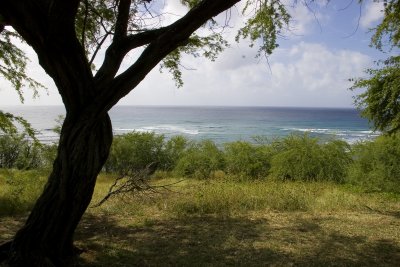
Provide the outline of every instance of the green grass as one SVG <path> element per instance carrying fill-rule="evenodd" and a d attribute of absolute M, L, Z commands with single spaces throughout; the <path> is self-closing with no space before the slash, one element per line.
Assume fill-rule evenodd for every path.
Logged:
<path fill-rule="evenodd" d="M 201 181 L 192 179 L 185 180 L 157 193 L 147 194 L 137 194 L 120 198 L 112 198 L 99 208 L 89 208 L 76 231 L 76 244 L 85 250 L 81 257 L 81 265 L 86 266 L 268 266 L 396 266 L 400 260 L 400 198 L 399 194 L 366 193 L 360 188 L 325 182 L 290 182 L 268 181 L 240 182 L 230 181 L 226 179 Z M 23 222 L 26 215 L 24 208 L 10 213 L 0 213 L 0 242 L 10 239 Z M 92 204 L 97 203 L 106 193 L 113 180 L 110 176 L 101 175 L 97 184 Z M 3 170 L 0 174 L 0 198 L 4 199 L 11 186 L 5 183 Z M 176 183 L 179 178 L 164 178 L 153 181 L 156 185 Z M 23 182 L 31 183 L 32 179 L 22 179 Z M 19 172 L 21 176 L 32 175 Z"/>
<path fill-rule="evenodd" d="M 0 169 L 0 216 L 17 214 L 29 211 L 32 207 L 36 199 L 43 189 L 44 184 L 47 178 L 47 173 L 37 170 L 27 171 L 23 171 L 8 169 Z"/>
<path fill-rule="evenodd" d="M 170 187 L 172 191 L 160 190 L 158 194 L 153 193 L 129 196 L 122 199 L 117 197 L 112 199 L 95 211 L 110 214 L 118 214 L 126 212 L 143 213 L 146 208 L 156 209 L 160 212 L 169 215 L 180 216 L 203 215 L 213 214 L 227 216 L 236 215 L 259 210 L 265 211 L 282 212 L 300 211 L 305 212 L 363 212 L 376 209 L 383 213 L 400 207 L 400 195 L 380 193 L 366 193 L 358 188 L 326 182 L 292 182 L 270 181 L 241 181 L 211 180 L 203 181 L 187 179 Z M 97 184 L 93 202 L 98 202 L 107 192 L 110 182 L 107 178 L 101 177 Z M 178 177 L 154 181 L 156 185 L 177 183 Z M 128 205 L 122 200 L 129 201 Z"/>

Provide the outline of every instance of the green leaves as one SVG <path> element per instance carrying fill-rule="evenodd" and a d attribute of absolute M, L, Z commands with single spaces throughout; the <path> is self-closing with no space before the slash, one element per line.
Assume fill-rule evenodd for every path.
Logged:
<path fill-rule="evenodd" d="M 110 36 L 110 34 L 114 32 L 117 13 L 117 6 L 115 1 L 105 0 L 92 0 L 94 1 L 84 0 L 80 4 L 76 18 L 75 25 L 75 29 L 78 37 L 85 49 L 88 56 L 96 53 L 97 47 L 104 43 L 105 39 Z"/>
<path fill-rule="evenodd" d="M 34 96 L 38 95 L 38 88 L 45 88 L 44 86 L 27 75 L 26 71 L 27 63 L 29 60 L 26 56 L 24 51 L 17 47 L 14 43 L 17 39 L 21 41 L 21 39 L 17 33 L 4 29 L 0 35 L 0 75 L 10 82 L 17 92 L 22 103 L 24 100 L 22 92 L 23 88 L 26 86 L 34 90 Z"/>
<path fill-rule="evenodd" d="M 325 180 L 335 182 L 343 182 L 346 176 L 346 172 L 347 168 L 352 161 L 351 157 L 349 153 L 350 147 L 346 142 L 339 140 L 334 140 L 321 144 L 319 139 L 310 137 L 307 135 L 292 135 L 276 141 L 271 145 L 277 150 L 273 156 L 271 162 L 271 176 L 282 180 L 317 181 Z"/>
<path fill-rule="evenodd" d="M 283 29 L 289 24 L 290 16 L 284 5 L 278 0 L 269 1 L 267 0 L 248 0 L 245 5 L 242 14 L 249 17 L 244 27 L 240 29 L 235 38 L 237 43 L 242 39 L 249 39 L 251 43 L 250 46 L 259 45 L 257 56 L 258 57 L 264 54 L 268 55 L 272 54 L 273 50 L 278 47 L 277 40 Z M 161 70 L 165 68 L 171 73 L 175 82 L 177 87 L 183 87 L 183 82 L 181 68 L 181 58 L 182 54 L 189 54 L 195 57 L 202 56 L 212 61 L 229 45 L 228 41 L 224 39 L 223 33 L 213 32 L 204 38 L 194 34 L 190 39 L 186 45 L 181 47 L 173 52 L 164 59 L 161 66 Z M 182 0 L 181 3 L 191 8 L 199 4 L 200 0 Z M 211 29 L 218 27 L 218 23 L 213 19 L 209 25 Z"/>
<path fill-rule="evenodd" d="M 365 71 L 369 78 L 363 78 L 356 80 L 351 88 L 351 90 L 358 88 L 366 88 L 366 91 L 355 98 L 355 103 L 358 108 L 362 110 L 362 115 L 370 120 L 374 125 L 375 129 L 391 134 L 400 130 L 400 56 L 392 57 L 383 62 L 384 67 L 377 69 L 368 69 Z"/>
<path fill-rule="evenodd" d="M 261 42 L 257 57 L 264 53 L 267 55 L 271 54 L 274 49 L 278 47 L 277 39 L 283 28 L 289 24 L 290 16 L 283 4 L 277 0 L 268 1 L 266 0 L 248 0 L 243 10 L 243 16 L 248 12 L 252 15 L 248 20 L 243 28 L 241 28 L 236 36 L 236 41 L 238 42 L 242 39 L 249 39 L 251 42 L 251 47 L 260 40 Z"/>
<path fill-rule="evenodd" d="M 34 140 L 37 141 L 35 137 L 35 131 L 31 126 L 24 118 L 8 113 L 4 112 L 0 110 L 0 133 L 8 134 L 12 135 L 17 133 L 18 131 L 16 124 L 16 123 L 20 125 L 23 129 L 26 134 Z"/>
<path fill-rule="evenodd" d="M 400 2 L 397 0 L 390 0 L 386 1 L 385 14 L 383 20 L 377 27 L 373 36 L 371 40 L 371 45 L 378 49 L 382 51 L 386 44 L 391 49 L 395 47 L 400 47 Z"/>
<path fill-rule="evenodd" d="M 353 149 L 353 153 L 354 163 L 350 165 L 348 176 L 348 182 L 360 185 L 369 190 L 370 191 L 374 191 L 395 192 L 400 193 L 400 134 L 394 134 L 390 136 L 381 136 L 373 141 L 356 144 Z"/>
<path fill-rule="evenodd" d="M 188 6 L 189 8 L 193 8 L 195 6 L 200 3 L 200 0 L 181 0 L 181 3 L 184 5 Z"/>

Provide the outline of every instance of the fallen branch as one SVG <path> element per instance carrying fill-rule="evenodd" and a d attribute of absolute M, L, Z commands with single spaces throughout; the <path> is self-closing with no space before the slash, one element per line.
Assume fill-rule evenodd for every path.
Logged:
<path fill-rule="evenodd" d="M 151 163 L 142 170 L 136 171 L 131 171 L 127 173 L 119 175 L 114 182 L 110 187 L 108 192 L 103 198 L 103 199 L 96 204 L 91 207 L 93 208 L 98 207 L 105 203 L 111 197 L 137 193 L 139 192 L 156 193 L 161 193 L 160 189 L 167 190 L 165 191 L 174 192 L 168 187 L 170 187 L 183 181 L 183 179 L 176 182 L 164 185 L 156 185 L 158 186 L 150 185 L 149 182 L 150 176 L 155 172 L 156 163 Z"/>

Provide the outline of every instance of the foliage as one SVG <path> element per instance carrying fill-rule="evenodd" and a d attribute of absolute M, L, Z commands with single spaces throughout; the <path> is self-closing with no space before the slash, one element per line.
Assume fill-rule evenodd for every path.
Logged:
<path fill-rule="evenodd" d="M 376 69 L 370 68 L 365 71 L 367 77 L 356 79 L 351 79 L 354 83 L 350 89 L 354 90 L 359 88 L 367 90 L 355 97 L 355 103 L 358 108 L 362 110 L 362 115 L 373 122 L 375 129 L 391 134 L 400 131 L 400 56 L 394 55 L 385 60 L 378 60 Z M 389 46 L 389 50 L 400 49 L 400 0 L 389 0 L 385 1 L 384 19 L 375 29 L 374 34 L 371 40 L 371 46 L 383 51 L 385 46 Z"/>
<path fill-rule="evenodd" d="M 251 42 L 251 47 L 261 39 L 263 44 L 259 47 L 258 56 L 262 53 L 269 55 L 278 46 L 277 42 L 277 38 L 280 34 L 282 29 L 289 24 L 290 16 L 285 7 L 284 4 L 277 0 L 268 1 L 266 0 L 251 0 L 246 2 L 243 12 L 244 16 L 248 11 L 252 14 L 250 20 L 249 18 L 244 27 L 240 29 L 236 37 L 236 41 L 238 41 L 242 38 L 249 38 Z"/>
<path fill-rule="evenodd" d="M 187 147 L 189 143 L 188 139 L 186 137 L 178 135 L 179 136 L 174 136 L 167 141 L 164 146 L 164 151 L 163 149 L 164 157 L 163 163 L 160 167 L 164 170 L 167 171 L 171 171 L 176 167 L 177 163 L 181 158 L 184 154 Z"/>
<path fill-rule="evenodd" d="M 16 40 L 23 43 L 23 39 L 15 32 L 4 29 L 0 32 L 0 75 L 10 82 L 17 92 L 22 102 L 24 100 L 22 91 L 25 86 L 32 88 L 35 96 L 38 94 L 38 88 L 44 88 L 44 86 L 38 82 L 28 76 L 26 72 L 26 67 L 29 60 L 26 56 L 24 51 L 16 45 L 14 44 Z M 2 26 L 2 18 L 0 14 L 0 26 Z"/>
<path fill-rule="evenodd" d="M 376 140 L 357 144 L 353 150 L 354 163 L 350 165 L 348 178 L 351 183 L 360 185 L 369 190 L 376 191 L 400 192 L 400 134 L 396 134 L 391 136 L 379 136 Z"/>
<path fill-rule="evenodd" d="M 362 88 L 366 88 L 365 92 L 357 96 L 355 100 L 356 105 L 362 110 L 362 115 L 373 122 L 375 129 L 385 132 L 392 133 L 400 131 L 400 56 L 392 57 L 383 62 L 384 67 L 379 69 L 367 69 L 366 72 L 368 78 L 357 79 L 351 89 Z"/>
<path fill-rule="evenodd" d="M 119 2 L 108 0 L 91 0 L 89 1 L 80 1 L 75 21 L 75 29 L 77 37 L 85 51 L 89 64 L 95 69 L 93 63 L 100 50 L 104 47 L 106 43 L 120 33 L 117 25 L 120 12 Z M 283 3 L 277 0 L 272 1 L 260 0 L 246 0 L 242 13 L 247 19 L 247 23 L 237 34 L 236 41 L 247 38 L 251 40 L 251 45 L 260 44 L 258 55 L 262 53 L 269 55 L 277 46 L 277 38 L 285 27 L 289 24 L 290 16 Z M 212 18 L 202 26 L 209 29 L 202 37 L 199 33 L 193 33 L 187 41 L 168 55 L 162 60 L 161 69 L 166 68 L 172 75 L 178 87 L 183 86 L 181 57 L 184 53 L 196 57 L 203 56 L 213 61 L 229 44 L 219 29 L 229 26 L 229 18 L 222 24 Z M 16 32 L 4 29 L 1 33 L 2 40 L 0 44 L 0 59 L 9 64 L 0 65 L 4 71 L 0 72 L 1 75 L 12 82 L 22 98 L 21 89 L 25 84 L 35 90 L 44 86 L 28 77 L 26 73 L 26 65 L 28 60 L 23 51 L 13 44 L 12 38 L 23 40 Z M 156 14 L 158 9 L 153 9 L 153 1 L 140 0 L 131 2 L 127 19 L 127 27 L 126 32 L 131 36 L 140 33 L 161 29 L 165 21 L 166 14 Z M 200 0 L 181 0 L 181 4 L 191 9 L 201 4 Z M 7 24 L 0 19 L 0 26 Z"/>
<path fill-rule="evenodd" d="M 38 143 L 29 141 L 24 134 L 13 134 L 9 135 L 0 135 L 0 168 L 4 168 L 31 169 L 35 169 L 40 167 L 42 163 L 41 160 L 41 147 Z"/>
<path fill-rule="evenodd" d="M 224 154 L 226 165 L 226 170 L 228 174 L 249 178 L 265 178 L 268 174 L 270 168 L 270 164 L 271 152 L 268 146 L 254 145 L 248 142 L 240 141 L 225 144 Z"/>
<path fill-rule="evenodd" d="M 164 143 L 164 136 L 155 134 L 154 132 L 134 132 L 115 137 L 111 149 L 109 157 L 105 165 L 105 170 L 108 172 L 114 172 L 120 174 L 125 174 L 142 170 L 146 168 L 149 164 L 154 163 L 161 164 L 164 159 L 163 147 Z"/>
<path fill-rule="evenodd" d="M 371 45 L 382 51 L 385 45 L 391 49 L 395 47 L 400 47 L 400 1 L 396 0 L 384 0 L 385 4 L 384 17 L 382 21 L 374 30 L 374 34 L 371 40 Z M 384 40 L 386 36 L 387 40 Z"/>
<path fill-rule="evenodd" d="M 44 169 L 51 170 L 54 162 L 56 158 L 58 149 L 58 145 L 55 143 L 51 144 L 43 144 L 41 147 L 41 153 L 40 151 L 41 157 L 41 163 L 42 161 L 41 167 Z"/>
<path fill-rule="evenodd" d="M 10 113 L 4 112 L 0 110 L 0 134 L 9 134 L 13 135 L 18 133 L 18 130 L 17 125 L 21 126 L 23 131 L 31 138 L 33 139 L 33 141 L 37 142 L 37 140 L 35 136 L 35 131 L 27 121 L 23 118 L 19 116 L 16 116 Z"/>
<path fill-rule="evenodd" d="M 276 151 L 271 161 L 271 176 L 277 178 L 284 180 L 296 180 L 311 181 L 326 180 L 330 181 L 341 182 L 345 179 L 346 175 L 347 165 L 351 162 L 351 158 L 348 152 L 350 147 L 346 142 L 335 140 L 320 145 L 318 138 L 312 138 L 306 135 L 292 135 L 280 140 L 275 141 L 273 146 Z"/>
<path fill-rule="evenodd" d="M 218 148 L 211 140 L 205 140 L 198 143 L 191 143 L 177 163 L 176 167 L 174 170 L 178 176 L 179 175 L 189 177 L 194 177 L 202 179 L 210 178 L 212 172 L 223 169 L 224 165 L 224 160 L 222 152 Z"/>

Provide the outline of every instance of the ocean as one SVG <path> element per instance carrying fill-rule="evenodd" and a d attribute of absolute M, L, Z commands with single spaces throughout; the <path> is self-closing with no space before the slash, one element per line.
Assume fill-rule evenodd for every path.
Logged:
<path fill-rule="evenodd" d="M 323 139 L 334 138 L 344 140 L 350 143 L 372 139 L 380 134 L 372 131 L 367 120 L 361 117 L 356 109 L 332 108 L 305 108 L 283 107 L 215 107 L 203 106 L 199 107 L 145 106 L 116 106 L 110 112 L 114 134 L 122 134 L 134 131 L 141 132 L 153 132 L 164 135 L 168 138 L 175 135 L 182 135 L 193 140 L 211 139 L 218 144 L 239 140 L 254 141 L 254 137 L 261 137 L 267 140 L 271 140 L 291 134 L 299 134 L 307 132 L 312 136 L 316 136 Z M 63 115 L 65 111 L 62 106 L 7 106 L 0 109 L 23 117 L 28 120 L 37 131 L 39 139 L 43 142 L 52 142 L 57 140 L 57 136 L 51 129 L 56 125 L 55 121 L 59 115 Z"/>

